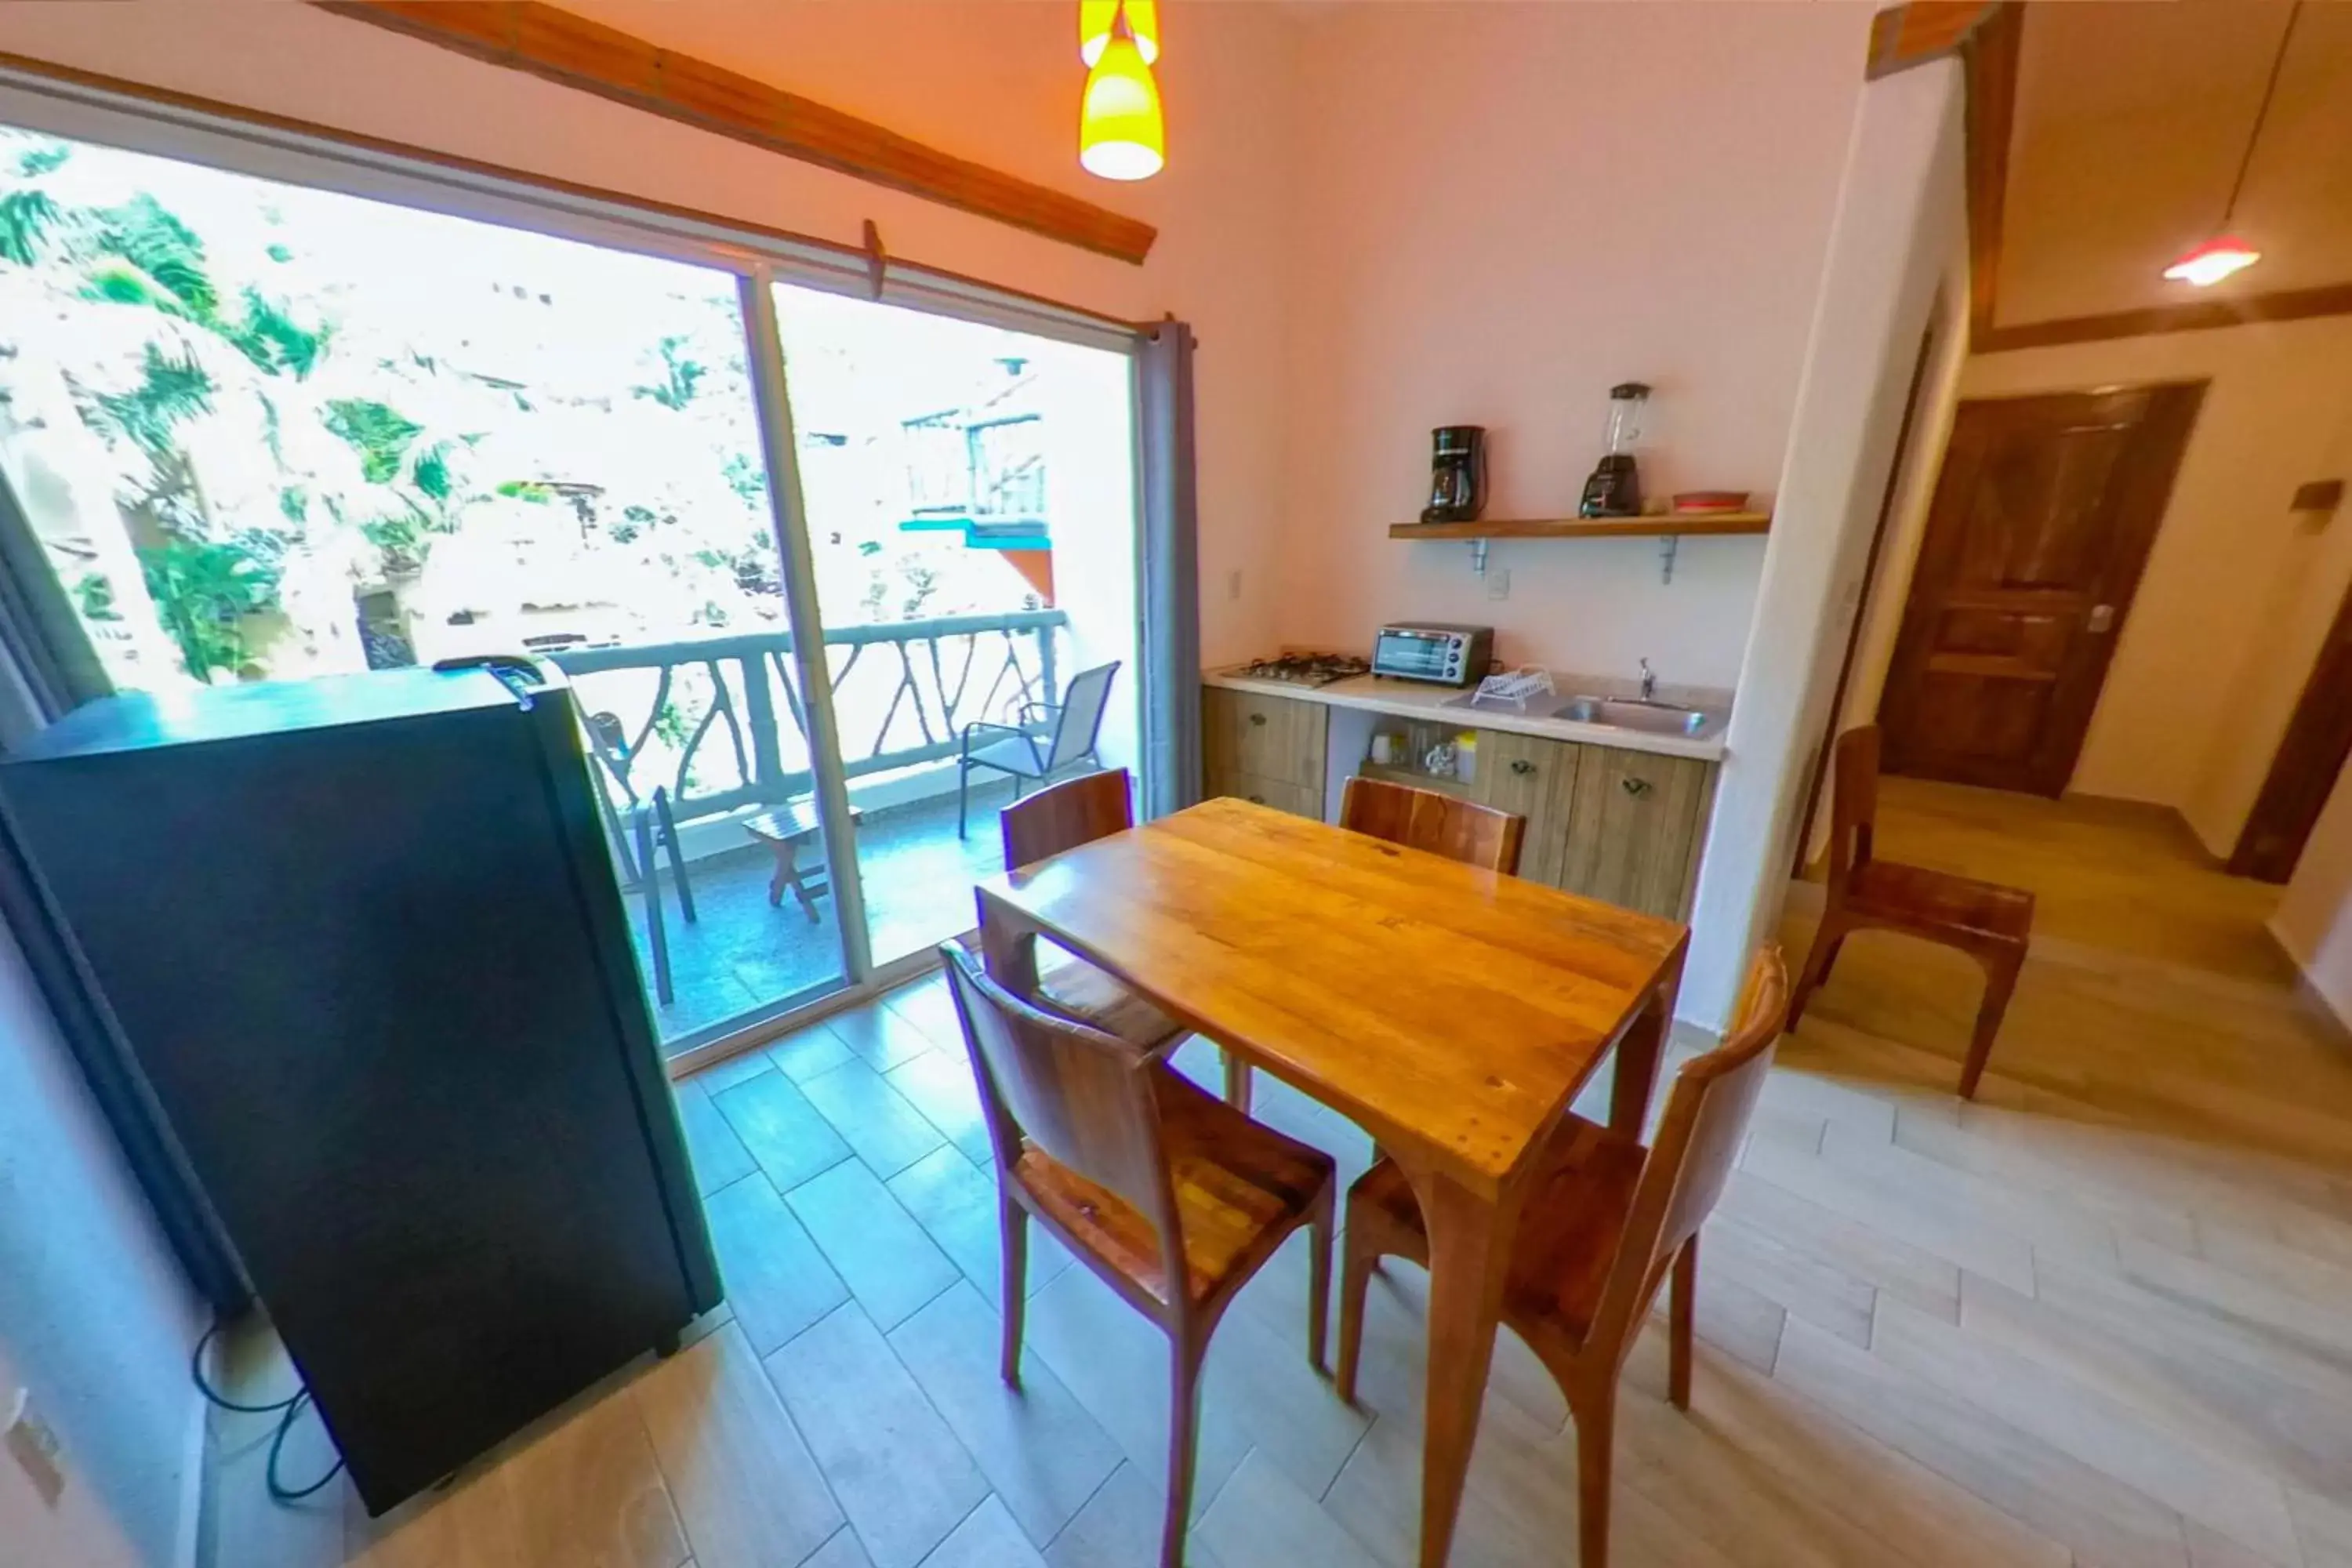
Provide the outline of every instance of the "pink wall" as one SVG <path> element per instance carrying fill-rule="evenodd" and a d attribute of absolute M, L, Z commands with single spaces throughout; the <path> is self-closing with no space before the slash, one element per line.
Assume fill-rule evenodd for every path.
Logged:
<path fill-rule="evenodd" d="M 1273 636 L 1272 545 L 1281 517 L 1284 268 L 1291 26 L 1275 5 L 1165 5 L 1163 68 L 1171 152 L 1168 173 L 1142 185 L 1120 188 L 1085 175 L 1074 163 L 1078 91 L 1073 5 L 956 3 L 951 0 L 775 0 L 754 6 L 718 0 L 573 0 L 578 10 L 1157 224 L 1162 236 L 1144 267 L 1113 261 L 279 0 L 158 0 L 100 6 L 58 0 L 0 6 L 0 49 L 854 244 L 870 216 L 895 254 L 1132 320 L 1180 314 L 1197 327 L 1202 542 L 1204 653 L 1222 662 L 1258 650 Z"/>
<path fill-rule="evenodd" d="M 1686 542 L 1672 586 L 1660 585 L 1655 541 L 1497 542 L 1491 565 L 1512 577 L 1508 601 L 1489 600 L 1464 544 L 1390 542 L 1387 525 L 1413 520 L 1426 499 L 1430 428 L 1453 422 L 1490 427 L 1493 518 L 1568 516 L 1598 453 L 1609 385 L 1639 378 L 1657 387 L 1643 467 L 1649 488 L 1772 488 L 1779 474 L 1864 50 L 1868 7 L 1832 5 L 1391 5 L 1306 8 L 1300 29 L 1288 468 L 1278 629 L 1285 641 L 1361 647 L 1381 619 L 1416 616 L 1496 625 L 1502 656 L 1592 673 L 1629 672 L 1646 655 L 1665 680 L 1730 686 L 1738 675 L 1765 545 L 1757 539 Z"/>

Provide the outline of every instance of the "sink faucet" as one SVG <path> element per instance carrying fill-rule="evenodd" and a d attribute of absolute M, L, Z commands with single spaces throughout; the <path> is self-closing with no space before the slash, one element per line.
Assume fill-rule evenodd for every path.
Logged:
<path fill-rule="evenodd" d="M 1640 668 L 1639 699 L 1645 703 L 1653 700 L 1655 679 L 1647 658 L 1638 660 Z"/>

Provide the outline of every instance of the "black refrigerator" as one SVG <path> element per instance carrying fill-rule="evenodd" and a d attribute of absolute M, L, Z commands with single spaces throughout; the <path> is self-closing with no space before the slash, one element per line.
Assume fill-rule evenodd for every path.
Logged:
<path fill-rule="evenodd" d="M 647 1350 L 666 1350 L 721 1289 L 633 954 L 568 687 L 555 671 L 528 665 L 507 672 L 415 670 L 106 699 L 75 711 L 0 763 L 0 896 L 92 1087 L 192 1277 L 225 1315 L 259 1300 L 302 1375 L 370 1512 L 382 1513 Z"/>

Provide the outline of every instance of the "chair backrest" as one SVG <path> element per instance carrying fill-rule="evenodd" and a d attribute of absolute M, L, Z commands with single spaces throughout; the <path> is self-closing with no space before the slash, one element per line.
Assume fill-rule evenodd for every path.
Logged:
<path fill-rule="evenodd" d="M 1129 775 L 1124 768 L 1085 774 L 1042 790 L 1003 809 L 1000 817 L 1005 870 L 1014 870 L 1133 826 Z"/>
<path fill-rule="evenodd" d="M 1733 1029 L 1718 1047 L 1685 1064 L 1675 1077 L 1663 1118 L 1647 1155 L 1587 1343 L 1629 1342 L 1676 1251 L 1699 1229 L 1719 1199 L 1767 1077 L 1774 1048 L 1786 1026 L 1789 980 L 1780 948 L 1768 943 L 1751 966 Z"/>
<path fill-rule="evenodd" d="M 1346 781 L 1339 826 L 1353 831 L 1508 875 L 1517 874 L 1526 818 L 1439 792 L 1354 775 Z"/>
<path fill-rule="evenodd" d="M 1027 1142 L 1066 1168 L 1126 1200 L 1151 1224 L 1161 1240 L 1171 1281 L 1184 1279 L 1181 1247 L 1148 1054 L 1133 1044 L 1029 1005 L 987 975 L 976 955 L 958 942 L 941 947 L 1000 1173 L 1011 1176 Z"/>
<path fill-rule="evenodd" d="M 1107 710 L 1112 682 L 1120 664 L 1116 660 L 1078 672 L 1071 678 L 1063 696 L 1047 759 L 1048 770 L 1056 769 L 1094 751 Z"/>
<path fill-rule="evenodd" d="M 1853 728 L 1836 739 L 1833 754 L 1832 833 L 1829 887 L 1832 897 L 1842 894 L 1853 871 L 1871 858 L 1880 768 L 1882 736 L 1878 725 Z"/>

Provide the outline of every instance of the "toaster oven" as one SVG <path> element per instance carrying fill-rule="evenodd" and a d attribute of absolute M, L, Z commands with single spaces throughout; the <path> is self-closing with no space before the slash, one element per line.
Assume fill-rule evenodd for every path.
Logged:
<path fill-rule="evenodd" d="M 1493 635 L 1491 627 L 1431 623 L 1385 625 L 1378 632 L 1371 661 L 1372 674 L 1455 686 L 1473 686 L 1488 673 L 1492 657 Z"/>

